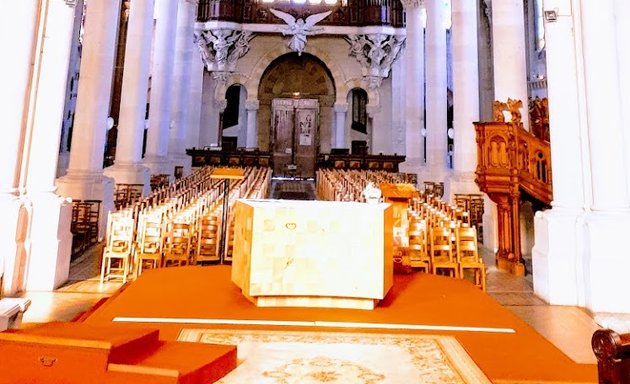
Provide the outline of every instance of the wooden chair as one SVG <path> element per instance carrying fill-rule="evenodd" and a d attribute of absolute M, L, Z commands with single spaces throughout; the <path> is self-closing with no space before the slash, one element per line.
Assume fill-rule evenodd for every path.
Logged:
<path fill-rule="evenodd" d="M 136 275 L 140 276 L 146 265 L 152 268 L 159 268 L 162 264 L 162 256 L 164 237 L 164 224 L 161 215 L 153 214 L 155 215 L 143 215 L 138 233 L 138 238 L 136 258 Z"/>
<path fill-rule="evenodd" d="M 126 282 L 130 269 L 133 248 L 134 226 L 134 219 L 125 212 L 120 213 L 110 213 L 108 218 L 107 233 L 107 242 L 104 250 L 101 268 L 100 283 L 107 281 L 112 278 L 118 278 L 122 279 L 123 283 Z"/>
<path fill-rule="evenodd" d="M 455 256 L 453 255 L 452 236 L 451 228 L 446 227 L 432 227 L 429 232 L 430 242 L 430 246 L 429 250 L 432 269 L 432 274 L 440 274 L 440 272 L 446 272 L 448 276 L 455 277 L 459 277 L 459 266 Z"/>
<path fill-rule="evenodd" d="M 473 280 L 475 285 L 485 291 L 486 289 L 486 275 L 485 266 L 481 258 L 478 253 L 477 233 L 474 227 L 460 227 L 455 229 L 457 247 L 457 258 L 459 265 L 459 273 L 460 277 L 465 278 L 465 271 L 470 270 L 473 272 Z"/>
<path fill-rule="evenodd" d="M 206 262 L 214 262 L 220 260 L 218 249 L 219 220 L 216 214 L 209 214 L 200 218 L 197 235 L 197 242 L 195 250 L 195 256 L 194 260 L 196 264 Z"/>
<path fill-rule="evenodd" d="M 179 266 L 188 264 L 190 260 L 191 250 L 192 225 L 189 223 L 185 223 L 171 222 L 168 234 L 163 257 L 163 266 L 179 265 Z"/>
<path fill-rule="evenodd" d="M 411 267 L 423 270 L 426 273 L 431 273 L 431 263 L 427 248 L 426 223 L 424 222 L 411 223 L 408 234 L 409 238 L 409 261 Z"/>

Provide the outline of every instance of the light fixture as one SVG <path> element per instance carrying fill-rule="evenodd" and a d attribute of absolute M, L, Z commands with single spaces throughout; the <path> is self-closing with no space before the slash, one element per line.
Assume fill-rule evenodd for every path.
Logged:
<path fill-rule="evenodd" d="M 555 9 L 549 10 L 544 10 L 544 17 L 545 21 L 549 22 L 553 22 L 557 21 L 558 15 L 558 10 L 556 7 Z"/>

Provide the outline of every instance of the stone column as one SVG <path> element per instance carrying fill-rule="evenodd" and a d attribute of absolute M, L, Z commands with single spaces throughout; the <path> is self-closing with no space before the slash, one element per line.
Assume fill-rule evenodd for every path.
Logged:
<path fill-rule="evenodd" d="M 32 99 L 30 104 L 33 118 L 28 130 L 24 151 L 23 164 L 26 192 L 31 204 L 30 231 L 30 250 L 26 286 L 27 290 L 53 290 L 67 281 L 69 271 L 72 243 L 70 228 L 72 212 L 72 206 L 68 201 L 54 194 L 60 136 L 63 117 L 67 78 L 74 25 L 75 5 L 70 5 L 64 0 L 49 0 L 41 15 L 40 26 L 42 33 L 38 37 L 38 49 L 36 53 L 31 93 Z"/>
<path fill-rule="evenodd" d="M 346 123 L 348 108 L 348 104 L 336 104 L 334 108 L 335 112 L 335 137 L 334 148 L 348 148 L 348 145 L 346 141 Z"/>
<path fill-rule="evenodd" d="M 523 127 L 529 131 L 527 76 L 526 45 L 524 21 L 524 9 L 523 0 L 503 0 L 492 2 L 492 24 L 493 56 L 495 100 L 506 102 L 508 98 L 521 100 L 523 102 L 522 117 Z"/>
<path fill-rule="evenodd" d="M 190 96 L 190 101 L 188 119 L 188 142 L 187 147 L 200 147 L 201 112 L 203 92 L 203 78 L 205 70 L 204 64 L 200 56 L 194 49 L 193 54 L 191 73 L 191 85 L 189 90 Z"/>
<path fill-rule="evenodd" d="M 191 157 L 186 154 L 187 134 L 187 122 L 189 110 L 189 90 L 191 79 L 191 72 L 193 53 L 193 48 L 195 48 L 195 53 L 199 52 L 197 47 L 193 47 L 194 37 L 194 23 L 195 9 L 189 0 L 178 0 L 179 4 L 177 21 L 174 68 L 172 109 L 173 113 L 172 118 L 173 123 L 169 134 L 168 157 L 174 166 L 183 166 L 185 176 L 191 172 Z"/>
<path fill-rule="evenodd" d="M 424 69 L 424 28 L 422 22 L 422 7 L 425 0 L 401 0 L 406 14 L 406 45 L 404 53 L 406 62 L 406 79 L 407 83 L 405 89 L 406 101 L 405 105 L 406 125 L 405 129 L 406 133 L 406 160 L 401 166 L 401 172 L 417 173 L 424 162 L 424 152 L 423 148 L 424 138 L 421 133 L 424 126 L 424 102 L 425 98 Z"/>
<path fill-rule="evenodd" d="M 246 148 L 258 148 L 258 135 L 257 118 L 257 114 L 260 104 L 259 100 L 246 100 L 247 120 L 247 127 Z"/>
<path fill-rule="evenodd" d="M 426 158 L 426 168 L 425 180 L 436 181 L 443 181 L 448 171 L 447 124 L 447 61 L 446 38 L 446 28 L 444 24 L 444 5 L 442 0 L 426 0 L 427 17 L 426 40 L 427 47 L 426 58 L 426 122 L 427 151 Z M 446 192 L 444 197 L 448 199 Z"/>
<path fill-rule="evenodd" d="M 103 161 L 109 103 L 111 96 L 111 90 L 117 31 L 112 26 L 118 25 L 121 1 L 92 0 L 87 4 L 83 42 L 83 55 L 81 65 L 77 104 L 72 140 L 69 166 L 67 174 L 57 180 L 58 192 L 61 196 L 66 196 L 78 200 L 92 199 L 102 201 L 99 236 L 104 237 L 108 211 L 114 210 L 113 199 L 113 180 L 103 175 Z"/>
<path fill-rule="evenodd" d="M 84 0 L 76 0 L 74 7 L 74 24 L 72 36 L 72 41 L 69 66 L 66 82 L 65 107 L 64 109 L 60 148 L 59 149 L 59 159 L 57 163 L 57 178 L 65 175 L 68 167 L 70 152 L 69 153 L 70 139 L 70 130 L 74 121 L 74 116 L 76 109 L 76 99 L 78 87 L 78 77 L 81 58 L 79 36 L 81 32 L 83 18 L 84 4 Z"/>
<path fill-rule="evenodd" d="M 584 249 L 582 245 L 585 234 L 583 221 L 586 207 L 591 199 L 589 195 L 590 186 L 584 183 L 590 176 L 590 165 L 588 143 L 588 126 L 582 113 L 586 111 L 583 102 L 584 93 L 583 78 L 584 74 L 580 72 L 582 50 L 573 36 L 580 31 L 579 13 L 573 14 L 570 6 L 548 1 L 544 8 L 551 11 L 558 10 L 559 15 L 556 21 L 545 23 L 545 35 L 547 55 L 548 95 L 550 115 L 550 125 L 551 143 L 562 143 L 562 145 L 551 145 L 553 185 L 553 195 L 552 209 L 538 212 L 535 217 L 535 243 L 532 253 L 534 289 L 537 294 L 551 304 L 564 305 L 584 305 L 584 280 L 583 267 Z"/>
<path fill-rule="evenodd" d="M 630 300 L 619 300 L 618 293 L 628 289 L 627 272 L 630 268 L 630 260 L 625 253 L 616 250 L 627 234 L 627 230 L 630 226 L 630 203 L 628 193 L 628 182 L 629 172 L 623 159 L 627 158 L 628 150 L 624 145 L 624 114 L 622 107 L 623 95 L 627 95 L 628 89 L 620 89 L 620 58 L 617 48 L 617 40 L 628 36 L 617 35 L 616 21 L 619 15 L 615 13 L 615 0 L 604 0 L 596 2 L 581 0 L 580 5 L 582 28 L 580 37 L 584 60 L 585 105 L 587 109 L 588 139 L 591 165 L 590 186 L 592 193 L 592 210 L 586 220 L 586 287 L 590 288 L 586 298 L 586 306 L 594 312 L 617 312 L 630 313 Z"/>
<path fill-rule="evenodd" d="M 149 73 L 153 27 L 154 0 L 133 0 L 130 4 L 127 33 L 119 119 L 117 139 L 115 164 L 105 170 L 105 174 L 113 178 L 116 183 L 131 184 L 144 184 L 144 195 L 150 194 L 150 178 L 149 169 L 141 164 L 147 99 L 148 99 Z"/>
<path fill-rule="evenodd" d="M 473 122 L 480 121 L 479 90 L 478 45 L 478 26 L 477 17 L 478 9 L 476 2 L 456 1 L 452 3 L 452 34 L 453 56 L 453 105 L 454 115 L 453 119 L 454 133 L 454 171 L 450 180 L 450 188 L 451 195 L 455 193 L 479 193 L 479 189 L 474 180 L 477 161 L 477 154 L 476 135 Z"/>
<path fill-rule="evenodd" d="M 170 0 L 155 0 L 155 26 L 153 52 L 149 121 L 144 165 L 149 168 L 151 174 L 172 174 L 173 170 L 167 159 L 169 134 L 172 117 L 172 103 L 173 70 L 178 1 Z"/>
<path fill-rule="evenodd" d="M 19 217 L 23 204 L 19 196 L 18 186 L 19 182 L 21 149 L 24 144 L 23 136 L 25 131 L 28 111 L 25 105 L 28 101 L 30 91 L 32 54 L 35 48 L 39 13 L 36 0 L 25 0 L 0 3 L 0 43 L 6 56 L 11 58 L 3 62 L 3 68 L 0 72 L 0 97 L 3 101 L 0 106 L 3 118 L 2 140 L 0 140 L 0 150 L 3 160 L 0 170 L 0 211 L 2 215 L 0 222 L 0 248 L 3 252 L 0 256 L 0 276 L 3 276 L 3 285 L 0 289 L 4 295 L 13 295 L 23 287 L 23 265 L 26 259 L 23 234 L 19 224 Z"/>

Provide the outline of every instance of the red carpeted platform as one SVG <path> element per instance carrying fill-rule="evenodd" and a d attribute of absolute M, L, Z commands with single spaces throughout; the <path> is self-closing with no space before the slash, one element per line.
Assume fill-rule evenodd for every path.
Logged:
<path fill-rule="evenodd" d="M 230 280 L 230 266 L 169 268 L 147 271 L 140 278 L 83 318 L 84 323 L 95 325 L 111 324 L 115 318 L 156 318 L 138 323 L 137 327 L 158 327 L 166 340 L 175 340 L 179 331 L 184 327 L 247 328 L 279 329 L 269 325 L 225 325 L 207 324 L 207 320 L 261 320 L 319 322 L 348 322 L 434 326 L 501 328 L 513 329 L 514 333 L 491 333 L 475 331 L 419 330 L 377 330 L 358 327 L 341 330 L 363 332 L 435 333 L 454 336 L 492 381 L 563 382 L 597 382 L 597 369 L 595 365 L 576 364 L 537 332 L 489 297 L 466 281 L 419 273 L 395 276 L 394 288 L 375 310 L 292 308 L 258 308 L 241 295 L 240 291 Z M 292 330 L 340 330 L 339 328 L 318 328 L 294 326 Z"/>
<path fill-rule="evenodd" d="M 89 381 L 96 383 L 135 383 L 178 384 L 211 383 L 224 376 L 236 367 L 236 347 L 232 346 L 177 342 L 160 340 L 158 329 L 144 329 L 121 324 L 92 325 L 85 323 L 49 323 L 34 328 L 0 333 L 0 382 L 4 383 L 77 384 Z"/>

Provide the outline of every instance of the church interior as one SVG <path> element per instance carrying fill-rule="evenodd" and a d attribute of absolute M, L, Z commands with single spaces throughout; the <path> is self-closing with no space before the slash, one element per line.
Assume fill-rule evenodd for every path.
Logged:
<path fill-rule="evenodd" d="M 630 63 L 622 38 L 630 35 L 630 5 L 621 0 L 22 0 L 0 4 L 0 40 L 11 60 L 3 61 L 0 93 L 6 121 L 0 146 L 0 246 L 0 382 L 83 383 L 87 379 L 105 383 L 630 383 L 630 300 L 625 299 L 630 263 L 621 241 L 630 225 L 630 77 L 623 71 Z"/>

